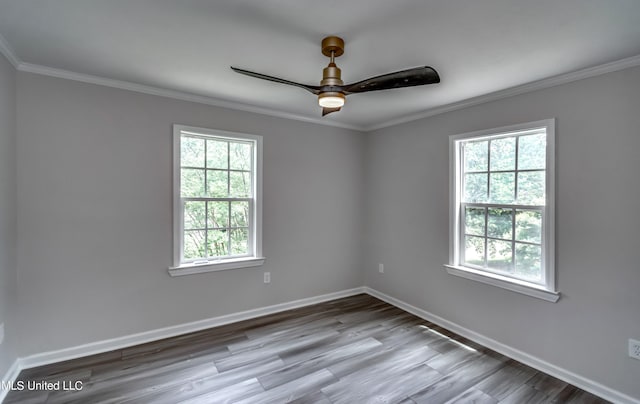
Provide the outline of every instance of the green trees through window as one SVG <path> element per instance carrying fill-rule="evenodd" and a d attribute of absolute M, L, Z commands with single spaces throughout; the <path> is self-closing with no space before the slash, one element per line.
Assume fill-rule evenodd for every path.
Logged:
<path fill-rule="evenodd" d="M 250 255 L 250 236 L 251 208 L 253 193 L 253 142 L 238 141 L 208 136 L 182 134 L 180 144 L 180 193 L 183 210 L 183 260 L 190 261 L 202 259 Z"/>
<path fill-rule="evenodd" d="M 494 136 L 460 142 L 462 176 L 461 203 L 462 232 L 460 240 L 463 264 L 490 270 L 534 282 L 541 281 L 543 276 L 542 253 L 543 216 L 545 207 L 546 133 L 542 131 L 530 131 L 508 136 Z"/>

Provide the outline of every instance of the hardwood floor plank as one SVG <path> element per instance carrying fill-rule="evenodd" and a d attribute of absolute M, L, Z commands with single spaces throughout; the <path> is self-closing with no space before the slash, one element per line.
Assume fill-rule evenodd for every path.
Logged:
<path fill-rule="evenodd" d="M 271 403 L 288 403 L 309 394 L 315 392 L 325 386 L 335 382 L 337 380 L 332 373 L 324 369 L 318 371 L 291 382 L 281 385 L 264 392 L 236 402 L 239 404 Z"/>
<path fill-rule="evenodd" d="M 183 380 L 182 384 L 163 389 L 157 389 L 154 391 L 137 398 L 126 401 L 123 403 L 132 404 L 172 404 L 191 399 L 198 396 L 215 394 L 215 392 L 228 386 L 237 385 L 245 380 L 252 379 L 256 379 L 261 376 L 282 368 L 285 364 L 279 359 L 274 360 L 269 358 L 260 362 L 252 363 L 242 367 L 218 374 L 212 377 L 193 380 Z"/>
<path fill-rule="evenodd" d="M 233 385 L 203 394 L 193 398 L 181 401 L 181 404 L 203 404 L 218 403 L 222 404 L 238 402 L 238 401 L 264 393 L 264 389 L 257 379 L 249 379 Z"/>
<path fill-rule="evenodd" d="M 382 343 L 371 337 L 356 341 L 347 345 L 338 347 L 303 361 L 297 362 L 263 376 L 259 377 L 261 384 L 267 389 L 292 381 L 302 376 L 333 365 L 342 362 L 359 355 L 370 352 L 382 347 Z"/>
<path fill-rule="evenodd" d="M 48 403 L 83 403 L 89 397 L 97 402 L 120 402 L 146 394 L 157 390 L 170 388 L 180 384 L 184 380 L 190 380 L 211 377 L 219 374 L 212 363 L 204 363 L 193 367 L 185 366 L 177 369 L 173 366 L 158 368 L 151 368 L 142 372 L 131 374 L 124 378 L 112 378 L 106 380 L 84 384 L 82 391 L 76 392 L 61 391 L 51 392 Z M 72 396 L 73 400 L 69 401 Z"/>
<path fill-rule="evenodd" d="M 482 357 L 482 353 L 471 351 L 458 347 L 457 347 L 452 350 L 443 354 L 439 354 L 427 362 L 429 366 L 435 369 L 444 375 L 452 373 L 469 362 Z"/>
<path fill-rule="evenodd" d="M 545 392 L 545 394 L 551 397 L 555 397 L 564 389 L 568 386 L 568 383 L 562 381 L 549 375 L 539 372 L 525 383 L 537 390 Z"/>
<path fill-rule="evenodd" d="M 494 404 L 498 403 L 498 400 L 482 391 L 475 388 L 470 388 L 459 395 L 450 400 L 445 404 Z"/>
<path fill-rule="evenodd" d="M 539 404 L 550 403 L 552 400 L 547 394 L 530 386 L 525 384 L 521 386 L 515 391 L 499 403 L 504 404 Z"/>
<path fill-rule="evenodd" d="M 573 386 L 567 386 L 559 395 L 555 397 L 553 402 L 559 404 L 599 404 L 603 401 L 598 397 L 588 392 L 579 389 Z"/>
<path fill-rule="evenodd" d="M 50 392 L 44 391 L 31 391 L 25 390 L 20 392 L 14 391 L 10 392 L 2 403 L 6 404 L 37 404 L 46 403 Z"/>
<path fill-rule="evenodd" d="M 267 344 L 276 344 L 293 339 L 325 330 L 330 329 L 334 329 L 339 323 L 335 318 L 321 318 L 316 320 L 307 322 L 301 321 L 296 327 L 288 327 L 282 330 L 274 330 L 270 333 L 260 334 L 254 334 L 253 338 L 248 338 L 240 342 L 228 344 L 227 348 L 233 355 L 242 352 L 261 348 Z"/>
<path fill-rule="evenodd" d="M 290 402 L 290 404 L 332 404 L 326 395 L 320 391 L 316 391 L 316 392 L 303 396 Z"/>
<path fill-rule="evenodd" d="M 258 349 L 246 351 L 215 361 L 215 364 L 219 371 L 223 372 L 233 368 L 248 364 L 255 361 L 268 357 L 277 357 L 281 354 L 299 349 L 303 349 L 316 343 L 320 343 L 324 341 L 331 341 L 339 335 L 337 331 L 329 329 L 318 333 L 303 336 L 289 341 L 285 344 L 281 342 L 268 343 Z"/>
<path fill-rule="evenodd" d="M 435 382 L 444 376 L 424 364 L 413 367 L 406 367 L 395 372 L 389 369 L 385 373 L 377 370 L 368 371 L 350 375 L 331 385 L 322 389 L 332 403 L 341 404 L 364 403 L 373 402 L 378 403 L 395 403 L 407 398 L 412 394 L 421 390 L 425 386 Z"/>
<path fill-rule="evenodd" d="M 537 371 L 518 362 L 510 360 L 497 372 L 491 375 L 479 383 L 476 388 L 497 399 L 501 400 L 507 397 L 535 375 Z"/>
<path fill-rule="evenodd" d="M 456 371 L 444 377 L 435 383 L 417 393 L 409 397 L 417 403 L 443 403 L 455 397 L 488 376 L 496 372 L 504 363 L 495 359 L 486 357 L 482 357 L 467 363 Z"/>

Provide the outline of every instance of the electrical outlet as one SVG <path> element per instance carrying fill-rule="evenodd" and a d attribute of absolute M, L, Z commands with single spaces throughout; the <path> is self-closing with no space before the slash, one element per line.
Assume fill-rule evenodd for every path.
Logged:
<path fill-rule="evenodd" d="M 271 277 L 270 272 L 265 272 L 264 275 L 264 282 L 265 284 L 269 284 L 271 281 Z"/>
<path fill-rule="evenodd" d="M 0 326 L 0 346 L 3 343 L 5 334 L 5 330 L 4 323 L 1 323 Z"/>
<path fill-rule="evenodd" d="M 378 264 L 379 272 L 380 273 L 384 273 L 384 264 L 380 263 Z"/>
<path fill-rule="evenodd" d="M 638 359 L 640 360 L 640 341 L 632 339 L 629 339 L 628 344 L 628 353 L 631 358 Z"/>

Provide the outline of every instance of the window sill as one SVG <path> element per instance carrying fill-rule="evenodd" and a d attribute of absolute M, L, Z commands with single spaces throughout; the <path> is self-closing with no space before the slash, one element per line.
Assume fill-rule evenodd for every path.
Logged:
<path fill-rule="evenodd" d="M 484 272 L 465 267 L 449 265 L 445 265 L 446 269 L 449 274 L 473 280 L 495 286 L 533 297 L 556 303 L 560 297 L 560 293 L 556 291 L 550 291 L 539 285 L 533 284 L 525 281 L 517 280 L 499 275 Z"/>
<path fill-rule="evenodd" d="M 195 263 L 181 265 L 176 267 L 170 267 L 168 272 L 172 277 L 202 273 L 250 267 L 254 267 L 263 265 L 266 258 L 264 257 L 247 257 L 249 258 L 244 258 L 215 261 L 210 261 L 194 264 Z"/>

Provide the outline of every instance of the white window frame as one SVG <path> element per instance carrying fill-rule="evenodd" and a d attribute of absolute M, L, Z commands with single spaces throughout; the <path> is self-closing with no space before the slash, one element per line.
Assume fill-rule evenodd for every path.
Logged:
<path fill-rule="evenodd" d="M 173 128 L 173 266 L 169 267 L 169 275 L 176 276 L 240 268 L 262 266 L 266 258 L 262 254 L 262 136 L 175 124 Z M 181 195 L 181 138 L 183 133 L 188 134 L 193 134 L 204 137 L 221 138 L 227 140 L 253 143 L 252 196 L 250 203 L 251 209 L 250 215 L 249 246 L 250 251 L 248 255 L 239 257 L 226 257 L 219 259 L 183 261 L 183 239 L 184 235 L 183 220 L 183 205 L 184 201 Z"/>
<path fill-rule="evenodd" d="M 557 302 L 561 295 L 556 288 L 555 259 L 555 118 L 543 120 L 449 136 L 450 170 L 450 225 L 449 262 L 445 267 L 449 274 L 492 285 L 552 302 Z M 545 205 L 542 209 L 543 213 L 542 234 L 542 263 L 543 279 L 541 283 L 530 282 L 506 276 L 500 274 L 461 264 L 462 216 L 461 208 L 462 198 L 462 167 L 461 144 L 467 141 L 485 138 L 506 137 L 542 128 L 546 129 Z"/>

